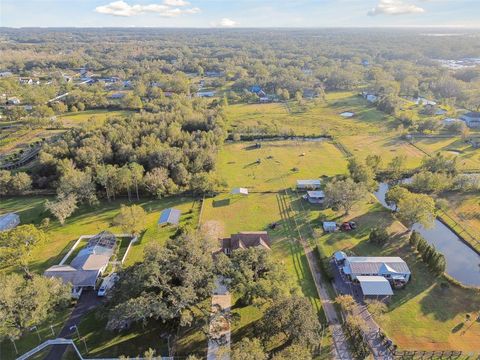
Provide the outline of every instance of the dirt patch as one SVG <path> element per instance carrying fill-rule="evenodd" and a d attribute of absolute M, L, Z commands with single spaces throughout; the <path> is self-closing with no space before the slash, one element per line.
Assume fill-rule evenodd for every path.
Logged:
<path fill-rule="evenodd" d="M 220 238 L 224 236 L 225 228 L 223 222 L 218 221 L 214 220 L 209 220 L 201 225 L 201 231 L 205 233 L 208 237 L 210 237 L 214 239 Z"/>

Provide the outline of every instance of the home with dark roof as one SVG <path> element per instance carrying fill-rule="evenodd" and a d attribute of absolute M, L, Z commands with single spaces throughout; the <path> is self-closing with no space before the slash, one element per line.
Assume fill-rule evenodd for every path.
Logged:
<path fill-rule="evenodd" d="M 250 232 L 244 231 L 246 232 L 240 232 L 236 234 L 232 234 L 231 237 L 227 238 L 220 239 L 221 251 L 228 255 L 229 255 L 234 251 L 238 249 L 246 249 L 254 247 L 262 248 L 267 250 L 271 250 L 270 244 L 270 239 L 268 233 L 265 231 L 256 231 Z"/>

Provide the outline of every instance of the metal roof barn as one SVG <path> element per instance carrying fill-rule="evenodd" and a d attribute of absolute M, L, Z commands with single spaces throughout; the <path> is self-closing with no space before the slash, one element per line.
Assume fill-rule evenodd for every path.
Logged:
<path fill-rule="evenodd" d="M 1 216 L 0 217 L 0 231 L 4 231 L 12 229 L 16 227 L 20 222 L 20 216 L 14 213 L 8 213 Z"/>
<path fill-rule="evenodd" d="M 172 208 L 168 208 L 168 209 L 163 210 L 159 219 L 158 222 L 159 225 L 165 224 L 169 224 L 178 225 L 181 213 L 181 211 L 177 209 Z"/>

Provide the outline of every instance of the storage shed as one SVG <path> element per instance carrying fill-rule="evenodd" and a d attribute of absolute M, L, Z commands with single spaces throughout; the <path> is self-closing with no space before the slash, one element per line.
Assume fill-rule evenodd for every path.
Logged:
<path fill-rule="evenodd" d="M 323 228 L 325 232 L 330 233 L 328 232 L 333 232 L 337 230 L 337 226 L 336 222 L 323 222 Z"/>

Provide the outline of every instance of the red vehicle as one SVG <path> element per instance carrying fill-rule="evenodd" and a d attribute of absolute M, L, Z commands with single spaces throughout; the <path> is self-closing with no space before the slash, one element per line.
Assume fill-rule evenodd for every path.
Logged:
<path fill-rule="evenodd" d="M 341 230 L 345 231 L 349 231 L 353 229 L 352 228 L 350 224 L 348 223 L 350 222 L 344 222 L 343 224 L 342 222 L 341 229 Z"/>

